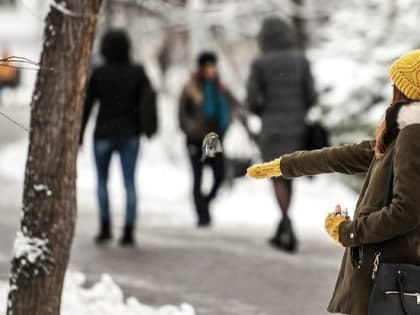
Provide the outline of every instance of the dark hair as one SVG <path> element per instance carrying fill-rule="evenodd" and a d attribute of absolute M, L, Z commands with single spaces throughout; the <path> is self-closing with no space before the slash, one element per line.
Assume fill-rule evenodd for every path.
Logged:
<path fill-rule="evenodd" d="M 201 68 L 209 64 L 217 64 L 217 56 L 214 52 L 210 51 L 205 51 L 201 53 L 200 54 L 197 59 L 197 63 L 200 68 Z"/>
<path fill-rule="evenodd" d="M 125 31 L 121 30 L 110 30 L 103 36 L 101 46 L 101 52 L 106 62 L 111 63 L 129 63 L 130 59 L 130 41 Z"/>
<path fill-rule="evenodd" d="M 393 102 L 386 111 L 385 119 L 381 121 L 376 131 L 376 137 L 375 154 L 377 158 L 381 158 L 384 154 L 387 148 L 396 137 L 399 131 L 398 126 L 397 120 L 398 114 L 401 108 L 406 105 L 411 103 L 413 101 L 408 98 L 395 86 L 393 88 Z"/>

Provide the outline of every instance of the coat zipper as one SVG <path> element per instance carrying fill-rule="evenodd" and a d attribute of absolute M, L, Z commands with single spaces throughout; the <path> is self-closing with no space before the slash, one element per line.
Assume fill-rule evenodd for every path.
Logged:
<path fill-rule="evenodd" d="M 379 251 L 375 253 L 375 258 L 374 260 L 372 274 L 371 279 L 374 280 L 376 279 L 376 275 L 378 271 L 380 262 L 381 251 L 380 253 Z"/>
<path fill-rule="evenodd" d="M 417 304 L 420 305 L 420 293 L 402 293 L 406 296 L 415 297 L 417 298 Z M 385 294 L 388 295 L 400 295 L 401 293 L 397 291 L 385 291 Z"/>

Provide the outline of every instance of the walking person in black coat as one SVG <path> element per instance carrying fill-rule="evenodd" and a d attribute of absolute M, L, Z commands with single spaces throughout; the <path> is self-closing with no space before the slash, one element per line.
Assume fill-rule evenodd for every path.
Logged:
<path fill-rule="evenodd" d="M 305 117 L 311 106 L 315 103 L 316 97 L 313 81 L 308 61 L 296 45 L 293 30 L 283 21 L 277 17 L 270 17 L 265 20 L 259 35 L 259 44 L 262 52 L 260 56 L 253 62 L 247 88 L 247 98 L 250 110 L 262 118 L 262 130 L 260 136 L 260 146 L 264 160 L 271 160 L 283 154 L 304 148 L 305 136 Z M 296 250 L 297 242 L 288 213 L 292 194 L 292 181 L 287 179 L 280 178 L 272 180 L 277 200 L 282 213 L 282 217 L 275 234 L 270 242 L 274 247 L 292 252 Z"/>
<path fill-rule="evenodd" d="M 96 238 L 98 244 L 105 243 L 112 239 L 111 218 L 109 196 L 107 188 L 110 162 L 113 154 L 117 153 L 120 158 L 126 195 L 126 213 L 123 234 L 120 240 L 121 245 L 131 245 L 135 244 L 134 231 L 137 214 L 137 201 L 135 181 L 135 173 L 139 147 L 139 138 L 142 133 L 151 136 L 156 130 L 155 95 L 150 83 L 142 66 L 130 62 L 130 40 L 124 31 L 114 30 L 105 34 L 101 44 L 101 50 L 105 63 L 93 70 L 87 87 L 80 140 L 81 145 L 83 141 L 83 135 L 93 106 L 98 100 L 99 108 L 94 134 L 94 153 L 97 172 L 97 195 L 100 213 L 100 231 Z"/>

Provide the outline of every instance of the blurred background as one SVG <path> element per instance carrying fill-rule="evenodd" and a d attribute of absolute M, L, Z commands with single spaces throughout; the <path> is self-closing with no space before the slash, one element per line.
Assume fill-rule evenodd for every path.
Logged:
<path fill-rule="evenodd" d="M 109 273 L 126 294 L 152 305 L 191 303 L 199 314 L 323 314 L 334 284 L 342 250 L 330 242 L 323 230 L 324 215 L 338 203 L 353 211 L 361 179 L 335 175 L 324 175 L 314 179 L 299 179 L 296 183 L 290 213 L 300 240 L 300 250 L 294 255 L 276 251 L 267 246 L 266 239 L 275 228 L 280 214 L 270 184 L 231 176 L 225 182 L 212 206 L 214 223 L 211 229 L 199 230 L 194 227 L 195 217 L 191 193 L 192 178 L 184 137 L 178 123 L 178 102 L 182 89 L 195 69 L 197 55 L 204 50 L 213 50 L 218 56 L 219 72 L 225 84 L 240 103 L 246 107 L 246 86 L 252 62 L 259 54 L 257 37 L 264 19 L 275 14 L 288 22 L 296 31 L 298 44 L 310 61 L 318 97 L 317 103 L 307 119 L 320 122 L 329 129 L 331 144 L 349 143 L 372 137 L 391 96 L 391 86 L 387 72 L 392 61 L 402 53 L 420 46 L 419 26 L 420 2 L 413 0 L 350 0 L 345 2 L 316 0 L 105 0 L 102 6 L 91 63 L 93 68 L 102 62 L 99 50 L 101 36 L 113 28 L 126 29 L 132 43 L 132 60 L 143 65 L 157 95 L 159 130 L 155 137 L 141 139 L 137 177 L 139 199 L 138 248 L 129 250 L 111 246 L 104 248 L 96 247 L 92 241 L 97 223 L 97 209 L 95 195 L 95 173 L 91 136 L 87 137 L 78 161 L 78 189 L 79 219 L 70 269 L 84 272 L 89 283 L 96 282 L 102 273 Z M 37 71 L 29 65 L 4 75 L 0 88 L 0 212 L 0 280 L 7 280 L 9 258 L 18 221 L 28 140 L 26 131 L 13 122 L 28 128 L 31 98 Z M 42 46 L 43 20 L 49 8 L 48 0 L 0 0 L 0 51 L 3 56 L 18 56 L 38 61 Z M 224 141 L 226 157 L 233 159 L 259 159 L 253 143 L 240 123 L 233 123 L 227 131 Z M 116 226 L 122 226 L 124 194 L 122 175 L 117 163 L 111 165 L 110 193 Z M 251 116 L 248 122 L 257 132 L 261 124 L 257 116 Z M 210 186 L 211 172 L 205 169 L 203 186 Z M 87 134 L 92 135 L 94 122 L 92 118 L 87 127 Z"/>

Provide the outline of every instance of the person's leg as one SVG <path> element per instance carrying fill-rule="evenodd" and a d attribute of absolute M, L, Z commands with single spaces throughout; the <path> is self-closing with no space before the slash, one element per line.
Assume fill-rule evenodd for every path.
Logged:
<path fill-rule="evenodd" d="M 293 230 L 292 223 L 288 215 L 289 210 L 292 196 L 292 181 L 282 178 L 273 179 L 273 184 L 276 197 L 280 208 L 282 212 L 282 218 L 279 223 L 276 232 L 274 236 L 270 241 L 271 245 L 279 249 L 285 250 L 291 252 L 296 251 L 297 247 L 297 240 L 295 234 Z"/>
<path fill-rule="evenodd" d="M 223 183 L 225 176 L 225 165 L 224 158 L 223 154 L 219 153 L 215 156 L 215 158 L 209 160 L 208 164 L 209 164 L 212 170 L 214 180 L 212 188 L 207 198 L 210 203 L 216 196 L 220 188 Z"/>
<path fill-rule="evenodd" d="M 108 183 L 109 167 L 110 162 L 112 157 L 113 145 L 111 141 L 103 139 L 94 139 L 94 154 L 97 173 L 97 196 L 99 205 L 100 215 L 100 231 L 97 237 L 96 236 L 96 241 L 99 243 L 106 241 L 112 238 L 111 227 L 111 218 L 109 206 L 109 200 L 107 184 Z"/>
<path fill-rule="evenodd" d="M 273 184 L 276 198 L 281 210 L 283 216 L 287 216 L 288 214 L 289 209 L 291 201 L 292 193 L 292 182 L 293 181 L 282 178 L 275 178 L 277 179 L 273 179 Z"/>
<path fill-rule="evenodd" d="M 199 145 L 192 144 L 188 144 L 188 149 L 193 175 L 193 194 L 195 209 L 197 214 L 198 224 L 199 227 L 205 226 L 209 225 L 210 221 L 209 220 L 208 209 L 206 206 L 205 198 L 204 198 L 201 187 L 202 183 L 203 164 L 201 161 L 201 154 Z"/>
<path fill-rule="evenodd" d="M 124 231 L 121 241 L 121 245 L 130 245 L 134 243 L 134 238 L 133 234 L 137 215 L 137 195 L 135 181 L 135 176 L 137 160 L 139 149 L 139 139 L 136 137 L 121 140 L 117 147 L 120 157 L 126 195 L 126 211 Z"/>

